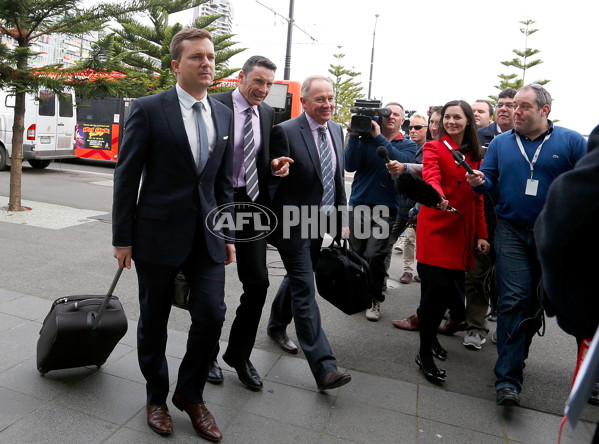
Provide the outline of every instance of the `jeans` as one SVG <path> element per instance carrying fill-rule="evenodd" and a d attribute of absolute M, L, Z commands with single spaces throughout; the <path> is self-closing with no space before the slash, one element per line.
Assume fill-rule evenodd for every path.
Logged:
<path fill-rule="evenodd" d="M 532 230 L 515 226 L 506 220 L 500 219 L 497 224 L 495 236 L 495 245 L 497 258 L 496 267 L 499 302 L 499 310 L 497 322 L 497 346 L 498 356 L 494 370 L 496 377 L 495 388 L 513 387 L 520 392 L 522 388 L 524 362 L 527 357 L 532 338 L 542 325 L 540 317 L 541 313 L 537 292 L 537 288 L 541 273 Z"/>

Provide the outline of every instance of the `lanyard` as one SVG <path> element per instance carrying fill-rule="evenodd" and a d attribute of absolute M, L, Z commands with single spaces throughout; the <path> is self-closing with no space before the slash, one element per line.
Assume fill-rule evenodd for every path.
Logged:
<path fill-rule="evenodd" d="M 550 137 L 552 133 L 550 131 L 538 147 L 534 155 L 532 162 L 529 159 L 525 151 L 521 141 L 520 137 L 517 133 L 515 134 L 517 143 L 524 158 L 529 163 L 531 175 L 531 180 L 533 179 L 534 167 L 537 161 L 543 145 Z"/>

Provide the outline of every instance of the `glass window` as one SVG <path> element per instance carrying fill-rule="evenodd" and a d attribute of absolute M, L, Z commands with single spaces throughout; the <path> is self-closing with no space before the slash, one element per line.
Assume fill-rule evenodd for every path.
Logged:
<path fill-rule="evenodd" d="M 56 102 L 55 94 L 51 91 L 40 91 L 39 98 L 39 114 L 42 116 L 55 116 L 55 100 Z"/>
<path fill-rule="evenodd" d="M 73 107 L 72 98 L 70 94 L 61 94 L 59 97 L 59 117 L 73 117 Z"/>

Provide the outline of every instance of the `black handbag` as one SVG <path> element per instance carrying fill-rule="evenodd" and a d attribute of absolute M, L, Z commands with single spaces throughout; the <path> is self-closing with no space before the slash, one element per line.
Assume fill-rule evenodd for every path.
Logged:
<path fill-rule="evenodd" d="M 329 246 L 321 249 L 315 271 L 315 278 L 318 291 L 321 296 L 346 314 L 351 315 L 371 307 L 372 301 L 369 294 L 370 282 L 369 267 L 367 262 L 355 252 L 348 249 L 347 240 L 343 238 L 343 244 L 336 237 Z"/>
<path fill-rule="evenodd" d="M 188 310 L 189 294 L 190 293 L 189 286 L 182 272 L 180 270 L 175 278 L 174 287 L 174 293 L 172 303 L 173 306 L 183 309 Z"/>

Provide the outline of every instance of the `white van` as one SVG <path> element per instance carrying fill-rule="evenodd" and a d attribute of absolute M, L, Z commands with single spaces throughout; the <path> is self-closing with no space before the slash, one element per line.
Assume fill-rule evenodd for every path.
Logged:
<path fill-rule="evenodd" d="M 40 91 L 37 98 L 32 94 L 26 94 L 23 143 L 23 160 L 27 160 L 33 168 L 46 168 L 52 160 L 63 158 L 75 158 L 74 135 L 76 123 L 75 100 L 73 91 L 57 94 L 51 91 Z M 15 99 L 14 93 L 0 90 L 0 169 L 3 169 L 10 164 L 12 145 Z"/>

